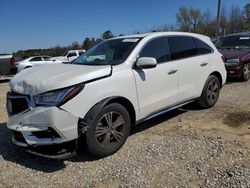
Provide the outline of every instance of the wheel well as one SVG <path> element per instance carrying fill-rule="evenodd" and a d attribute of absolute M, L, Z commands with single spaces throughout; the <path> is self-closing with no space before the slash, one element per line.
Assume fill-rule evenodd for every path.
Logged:
<path fill-rule="evenodd" d="M 30 66 L 26 66 L 24 69 L 33 67 L 29 65 Z"/>
<path fill-rule="evenodd" d="M 118 103 L 125 107 L 127 110 L 130 116 L 131 120 L 131 124 L 134 125 L 136 120 L 136 115 L 135 110 L 132 104 L 128 99 L 121 97 L 115 97 L 117 98 L 113 98 L 108 101 L 105 106 L 112 103 Z"/>
<path fill-rule="evenodd" d="M 212 73 L 208 76 L 212 75 L 216 76 L 219 80 L 220 84 L 220 87 L 222 87 L 222 77 L 220 73 L 218 72 L 214 72 Z"/>

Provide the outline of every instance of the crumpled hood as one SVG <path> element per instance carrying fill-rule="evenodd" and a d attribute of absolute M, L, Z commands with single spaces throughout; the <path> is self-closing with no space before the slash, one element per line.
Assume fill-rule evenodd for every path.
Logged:
<path fill-rule="evenodd" d="M 31 68 L 22 71 L 12 78 L 9 84 L 11 89 L 15 92 L 23 94 L 32 96 L 53 90 L 67 87 L 95 79 L 101 78 L 107 76 L 111 74 L 112 69 L 110 65 L 100 66 L 75 65 L 71 64 L 56 64 L 54 65 L 44 65 Z"/>
<path fill-rule="evenodd" d="M 226 59 L 239 59 L 243 57 L 245 55 L 249 53 L 250 53 L 250 50 L 249 49 L 239 50 L 235 50 L 223 49 L 218 50 L 221 52 Z"/>

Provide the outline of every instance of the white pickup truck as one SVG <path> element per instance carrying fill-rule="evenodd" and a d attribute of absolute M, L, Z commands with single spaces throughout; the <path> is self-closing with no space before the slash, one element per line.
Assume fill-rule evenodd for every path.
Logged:
<path fill-rule="evenodd" d="M 11 74 L 12 71 L 15 67 L 15 60 L 13 56 L 11 55 L 0 55 L 0 76 L 8 75 Z"/>
<path fill-rule="evenodd" d="M 56 59 L 65 63 L 69 63 L 73 61 L 80 56 L 86 51 L 84 50 L 69 50 L 71 51 L 67 51 L 61 56 L 53 57 Z"/>

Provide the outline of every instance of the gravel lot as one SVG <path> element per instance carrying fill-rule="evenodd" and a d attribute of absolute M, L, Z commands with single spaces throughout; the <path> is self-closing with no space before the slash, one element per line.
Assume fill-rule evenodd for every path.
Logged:
<path fill-rule="evenodd" d="M 214 108 L 206 110 L 200 110 L 193 106 L 189 105 L 146 122 L 133 128 L 131 135 L 122 149 L 112 156 L 97 160 L 86 154 L 63 161 L 56 161 L 38 157 L 28 154 L 12 145 L 10 133 L 6 127 L 7 116 L 5 110 L 5 96 L 8 89 L 7 83 L 0 83 L 0 187 L 250 187 L 250 82 L 241 83 L 235 82 L 227 83 L 222 90 L 220 98 L 217 104 Z"/>

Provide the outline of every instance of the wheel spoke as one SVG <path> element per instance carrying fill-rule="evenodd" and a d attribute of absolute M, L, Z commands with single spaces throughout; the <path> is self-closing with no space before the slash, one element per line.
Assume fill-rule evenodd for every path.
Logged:
<path fill-rule="evenodd" d="M 211 95 L 212 91 L 210 90 L 207 91 L 207 96 L 209 97 Z"/>
<path fill-rule="evenodd" d="M 212 95 L 214 100 L 215 99 L 217 98 L 217 93 L 213 92 Z"/>
<path fill-rule="evenodd" d="M 212 90 L 213 91 L 217 91 L 217 90 L 219 87 L 217 83 L 214 83 Z"/>
<path fill-rule="evenodd" d="M 105 127 L 97 127 L 95 131 L 95 136 L 96 138 L 101 136 L 107 133 L 107 128 Z"/>
<path fill-rule="evenodd" d="M 116 131 L 112 131 L 112 134 L 118 142 L 122 139 L 123 134 L 120 132 Z"/>
<path fill-rule="evenodd" d="M 124 116 L 118 116 L 118 117 L 114 123 L 113 121 L 113 126 L 112 127 L 113 129 L 117 129 L 117 128 L 125 123 L 125 121 L 123 117 Z"/>
<path fill-rule="evenodd" d="M 104 138 L 101 144 L 101 147 L 104 148 L 109 148 L 110 144 L 110 133 L 107 133 Z"/>
<path fill-rule="evenodd" d="M 113 112 L 109 112 L 104 115 L 106 116 L 104 116 L 107 123 L 110 128 L 111 128 L 113 123 L 112 120 Z"/>

